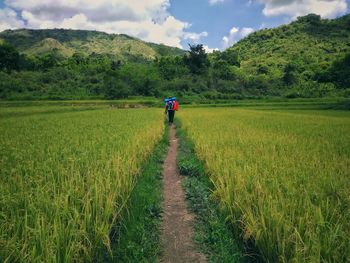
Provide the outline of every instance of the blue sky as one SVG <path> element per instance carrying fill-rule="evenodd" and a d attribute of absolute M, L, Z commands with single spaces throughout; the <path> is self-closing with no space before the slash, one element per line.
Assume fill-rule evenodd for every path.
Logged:
<path fill-rule="evenodd" d="M 228 0 L 215 5 L 210 5 L 207 1 L 199 0 L 193 0 L 189 1 L 183 0 L 173 0 L 171 2 L 170 13 L 181 20 L 188 21 L 191 25 L 191 30 L 197 32 L 208 31 L 208 37 L 201 39 L 204 44 L 212 48 L 222 48 L 222 38 L 228 34 L 232 27 L 243 28 L 252 28 L 256 30 L 262 27 L 274 27 L 287 22 L 290 21 L 290 17 L 282 15 L 275 17 L 267 17 L 262 14 L 263 5 L 259 3 L 255 3 L 247 4 L 247 1 L 237 0 Z M 182 42 L 184 46 L 188 44 L 185 40 Z"/>
<path fill-rule="evenodd" d="M 142 39 L 146 41 L 165 44 L 178 47 L 187 48 L 187 43 L 203 43 L 207 49 L 223 49 L 230 46 L 243 37 L 256 30 L 273 27 L 290 22 L 298 16 L 313 13 L 319 14 L 324 18 L 333 18 L 349 13 L 350 0 L 217 0 L 97 0 L 78 0 L 74 1 L 62 0 L 0 0 L 0 31 L 11 28 L 12 29 L 24 27 L 31 28 L 64 28 L 97 30 L 112 33 L 125 33 Z"/>

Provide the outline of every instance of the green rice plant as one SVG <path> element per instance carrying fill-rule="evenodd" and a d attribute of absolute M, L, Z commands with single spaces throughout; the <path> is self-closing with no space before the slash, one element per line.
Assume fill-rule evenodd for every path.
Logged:
<path fill-rule="evenodd" d="M 110 230 L 124 208 L 143 162 L 152 151 L 155 145 L 161 138 L 164 129 L 162 112 L 156 109 L 121 110 L 106 109 L 90 111 L 66 112 L 20 116 L 7 115 L 0 120 L 0 262 L 84 262 L 98 259 L 103 250 L 110 249 Z"/>
<path fill-rule="evenodd" d="M 180 111 L 178 115 L 190 139 L 194 142 L 196 154 L 205 164 L 206 170 L 214 186 L 214 196 L 220 200 L 221 206 L 230 221 L 242 227 L 242 237 L 253 241 L 267 262 L 350 262 L 350 121 L 350 113 L 333 111 L 309 111 L 257 110 L 226 108 L 191 108 Z"/>

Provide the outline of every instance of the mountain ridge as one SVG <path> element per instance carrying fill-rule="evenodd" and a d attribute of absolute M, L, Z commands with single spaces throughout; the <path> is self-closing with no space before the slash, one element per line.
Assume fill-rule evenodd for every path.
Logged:
<path fill-rule="evenodd" d="M 238 53 L 241 61 L 241 67 L 250 73 L 261 74 L 266 65 L 270 75 L 274 73 L 281 77 L 286 65 L 293 62 L 299 65 L 299 70 L 305 69 L 313 71 L 317 71 L 328 68 L 335 60 L 340 58 L 350 51 L 350 14 L 334 19 L 321 19 L 320 16 L 313 14 L 301 17 L 291 23 L 274 28 L 256 31 L 239 41 L 228 49 Z"/>
<path fill-rule="evenodd" d="M 145 60 L 151 60 L 164 55 L 181 55 L 186 52 L 178 48 L 164 45 L 146 42 L 134 37 L 129 36 L 125 34 L 110 34 L 103 32 L 91 30 L 55 29 L 27 29 L 23 28 L 21 29 L 11 30 L 11 29 L 0 32 L 0 38 L 15 47 L 19 52 L 30 55 L 43 55 L 55 51 L 64 57 L 69 57 L 76 53 L 80 53 L 86 56 L 93 54 L 105 54 L 115 58 L 115 59 L 128 61 L 132 57 L 136 58 L 138 57 Z"/>

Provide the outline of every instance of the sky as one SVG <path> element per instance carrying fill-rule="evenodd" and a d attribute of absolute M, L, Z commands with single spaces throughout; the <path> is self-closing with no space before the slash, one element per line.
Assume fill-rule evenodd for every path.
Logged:
<path fill-rule="evenodd" d="M 52 28 L 62 28 L 96 30 L 111 33 L 121 33 L 130 35 L 149 42 L 160 43 L 181 48 L 187 49 L 189 44 L 199 43 L 204 45 L 208 52 L 217 49 L 222 50 L 232 45 L 242 38 L 257 30 L 264 28 L 270 28 L 291 22 L 300 16 L 312 13 L 319 14 L 323 18 L 335 18 L 349 13 L 350 7 L 350 0 L 217 0 L 0 0 L 0 32 L 6 29 L 27 28 L 41 29 Z"/>

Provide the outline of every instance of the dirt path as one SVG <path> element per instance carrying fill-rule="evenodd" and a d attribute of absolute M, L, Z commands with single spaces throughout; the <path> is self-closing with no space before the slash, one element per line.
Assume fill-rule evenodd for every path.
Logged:
<path fill-rule="evenodd" d="M 182 187 L 182 179 L 177 169 L 176 160 L 178 144 L 174 124 L 170 129 L 170 147 L 163 168 L 163 195 L 164 199 L 163 204 L 163 212 L 164 212 L 162 228 L 161 239 L 164 249 L 163 256 L 160 261 L 173 263 L 177 262 L 181 263 L 192 262 L 206 262 L 205 256 L 197 251 L 194 243 L 193 242 L 193 230 L 194 216 L 187 210 L 184 190 Z"/>

